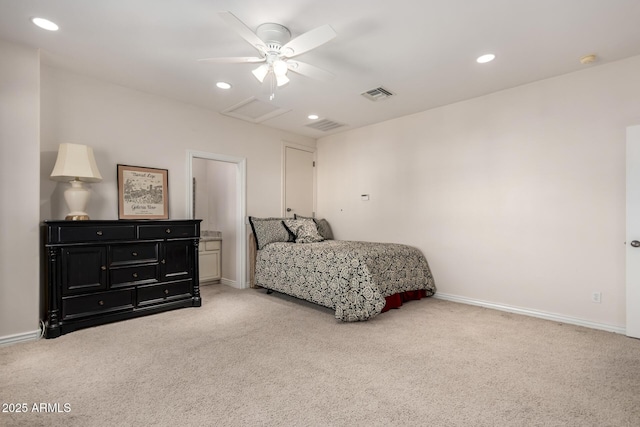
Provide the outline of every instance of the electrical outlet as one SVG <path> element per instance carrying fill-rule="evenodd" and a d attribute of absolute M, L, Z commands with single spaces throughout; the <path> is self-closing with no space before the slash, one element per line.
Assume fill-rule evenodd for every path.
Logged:
<path fill-rule="evenodd" d="M 597 303 L 601 303 L 601 292 L 592 292 L 592 298 L 591 296 L 592 302 Z"/>

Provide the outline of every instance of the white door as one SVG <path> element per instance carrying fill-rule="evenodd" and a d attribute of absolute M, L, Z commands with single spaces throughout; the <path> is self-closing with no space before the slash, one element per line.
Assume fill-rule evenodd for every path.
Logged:
<path fill-rule="evenodd" d="M 314 210 L 314 152 L 302 148 L 298 148 L 290 146 L 285 146 L 284 151 L 284 204 L 285 216 L 292 217 L 296 214 L 309 217 L 313 216 Z"/>
<path fill-rule="evenodd" d="M 627 128 L 626 162 L 627 166 L 626 175 L 626 334 L 631 337 L 640 338 L 640 125 Z"/>

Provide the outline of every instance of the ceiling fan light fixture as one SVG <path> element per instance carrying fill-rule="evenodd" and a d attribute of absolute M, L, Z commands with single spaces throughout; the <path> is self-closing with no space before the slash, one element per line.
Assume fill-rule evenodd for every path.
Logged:
<path fill-rule="evenodd" d="M 277 86 L 279 87 L 287 84 L 291 80 L 285 75 L 281 75 L 275 74 L 276 78 Z"/>
<path fill-rule="evenodd" d="M 273 69 L 274 73 L 278 76 L 284 76 L 287 74 L 288 68 L 287 63 L 281 60 L 277 60 L 273 62 Z"/>
<path fill-rule="evenodd" d="M 269 71 L 269 67 L 267 64 L 263 64 L 256 68 L 256 69 L 252 70 L 252 72 L 258 81 L 263 82 Z"/>

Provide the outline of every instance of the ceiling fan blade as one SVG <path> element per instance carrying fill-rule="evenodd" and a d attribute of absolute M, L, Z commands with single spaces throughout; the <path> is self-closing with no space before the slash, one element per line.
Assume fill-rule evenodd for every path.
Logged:
<path fill-rule="evenodd" d="M 295 38 L 284 45 L 281 49 L 282 55 L 285 57 L 293 57 L 299 55 L 326 43 L 336 37 L 336 33 L 331 26 L 325 25 L 309 31 Z"/>
<path fill-rule="evenodd" d="M 296 73 L 319 80 L 325 81 L 333 79 L 335 75 L 327 71 L 317 67 L 304 62 L 296 61 L 287 61 L 287 65 L 290 70 Z"/>
<path fill-rule="evenodd" d="M 256 63 L 263 62 L 267 59 L 263 57 L 218 57 L 216 58 L 210 58 L 198 59 L 198 62 L 205 63 Z"/>
<path fill-rule="evenodd" d="M 242 37 L 259 51 L 264 52 L 266 48 L 264 43 L 253 31 L 234 15 L 230 12 L 224 11 L 217 14 Z"/>

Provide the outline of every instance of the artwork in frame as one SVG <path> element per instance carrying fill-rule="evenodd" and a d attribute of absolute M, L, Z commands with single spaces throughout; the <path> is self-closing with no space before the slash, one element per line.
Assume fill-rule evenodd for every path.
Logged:
<path fill-rule="evenodd" d="M 118 164 L 117 169 L 118 195 L 118 211 L 119 219 L 168 219 L 168 170 L 154 168 L 133 166 Z"/>

